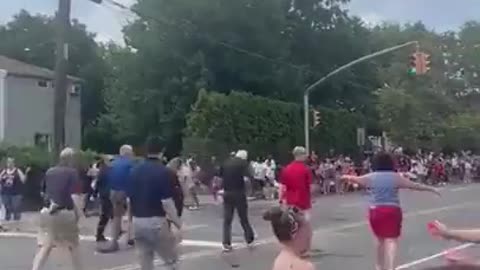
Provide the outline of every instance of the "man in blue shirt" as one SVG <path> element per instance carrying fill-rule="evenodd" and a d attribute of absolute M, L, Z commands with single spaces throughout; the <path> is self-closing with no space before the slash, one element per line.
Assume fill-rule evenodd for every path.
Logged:
<path fill-rule="evenodd" d="M 172 175 L 168 169 L 163 164 L 161 158 L 162 147 L 161 142 L 158 138 L 150 138 L 147 142 L 146 146 L 147 154 L 146 159 L 133 169 L 131 173 L 127 191 L 128 196 L 130 200 L 131 211 L 133 218 L 133 225 L 135 241 L 135 246 L 139 255 L 140 270 L 154 270 L 154 254 L 156 253 L 165 263 L 168 269 L 177 269 L 178 254 L 177 251 L 177 242 L 169 227 L 169 220 L 180 231 L 182 227 L 182 223 L 180 218 L 177 213 L 173 199 L 174 193 L 172 183 Z"/>
<path fill-rule="evenodd" d="M 108 185 L 110 189 L 110 197 L 113 207 L 112 230 L 112 243 L 108 250 L 110 253 L 119 249 L 118 242 L 122 232 L 121 224 L 123 215 L 127 212 L 128 206 L 126 192 L 131 171 L 133 164 L 133 148 L 129 145 L 124 145 L 120 147 L 119 155 L 113 161 L 108 172 Z M 128 239 L 131 235 L 130 231 L 131 229 L 131 216 L 129 212 L 129 225 L 127 231 Z M 133 240 L 129 239 L 128 244 L 133 246 Z"/>

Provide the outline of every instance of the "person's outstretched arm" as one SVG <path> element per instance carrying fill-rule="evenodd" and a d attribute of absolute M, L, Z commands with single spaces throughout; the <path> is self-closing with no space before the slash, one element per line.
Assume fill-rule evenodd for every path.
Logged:
<path fill-rule="evenodd" d="M 369 178 L 369 174 L 367 174 L 362 176 L 348 175 L 343 175 L 341 176 L 341 180 L 344 181 L 358 184 L 359 185 L 365 187 L 367 184 Z"/>
<path fill-rule="evenodd" d="M 449 240 L 453 240 L 461 242 L 465 242 L 480 243 L 480 230 L 479 228 L 473 229 L 450 229 L 446 226 L 440 222 L 436 222 L 436 228 L 437 226 L 439 236 Z"/>
<path fill-rule="evenodd" d="M 434 187 L 415 182 L 411 181 L 408 179 L 399 174 L 396 180 L 397 181 L 397 185 L 399 188 L 420 191 L 425 191 L 433 193 L 439 196 L 441 196 L 441 195 L 438 190 Z"/>

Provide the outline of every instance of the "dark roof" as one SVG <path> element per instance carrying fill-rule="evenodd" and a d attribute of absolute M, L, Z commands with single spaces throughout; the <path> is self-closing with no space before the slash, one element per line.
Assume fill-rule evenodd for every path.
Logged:
<path fill-rule="evenodd" d="M 54 79 L 55 75 L 54 71 L 46 68 L 40 67 L 33 65 L 0 55 L 0 69 L 6 70 L 8 74 L 16 76 L 25 77 L 32 77 L 46 79 Z M 71 76 L 69 76 L 69 80 L 70 79 L 74 81 L 81 81 L 81 79 Z"/>

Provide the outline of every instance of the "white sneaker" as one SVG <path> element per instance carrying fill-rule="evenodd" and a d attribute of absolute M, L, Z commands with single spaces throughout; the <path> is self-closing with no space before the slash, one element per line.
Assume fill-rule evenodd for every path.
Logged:
<path fill-rule="evenodd" d="M 230 245 L 223 245 L 222 251 L 224 252 L 222 253 L 228 253 L 233 251 L 233 247 Z"/>
<path fill-rule="evenodd" d="M 249 249 L 253 249 L 257 246 L 257 242 L 255 241 L 251 241 L 253 242 L 247 243 L 247 248 Z"/>

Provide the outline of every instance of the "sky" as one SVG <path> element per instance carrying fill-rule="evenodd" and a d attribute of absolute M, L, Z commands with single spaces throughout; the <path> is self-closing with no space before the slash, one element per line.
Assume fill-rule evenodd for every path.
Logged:
<path fill-rule="evenodd" d="M 375 24 L 384 21 L 405 23 L 410 22 L 423 21 L 429 29 L 433 29 L 437 31 L 456 30 L 467 20 L 480 20 L 480 0 L 362 0 L 351 0 L 347 7 L 350 13 L 360 17 L 368 24 Z M 97 5 L 88 0 L 72 0 L 72 17 L 87 25 L 89 31 L 97 33 L 97 41 L 122 41 L 121 27 L 133 18 L 130 14 L 112 6 Z M 39 13 L 53 15 L 59 0 L 0 0 L 0 25 L 8 22 L 13 15 L 24 9 L 32 13 Z M 129 6 L 136 0 L 116 0 Z"/>

